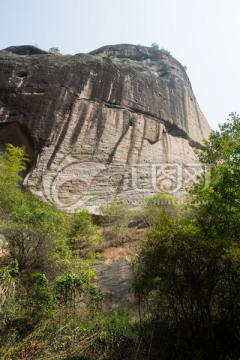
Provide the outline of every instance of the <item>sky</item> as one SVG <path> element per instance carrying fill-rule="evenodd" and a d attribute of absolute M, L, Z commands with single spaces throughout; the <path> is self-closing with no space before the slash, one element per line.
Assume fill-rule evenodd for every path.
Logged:
<path fill-rule="evenodd" d="M 240 84 L 240 40 L 240 0 L 95 0 L 0 0 L 0 17 L 1 21 L 0 40 L 0 50 L 9 46 L 31 44 L 47 50 L 51 47 L 58 47 L 63 54 L 85 53 L 105 45 L 126 43 L 150 46 L 154 42 L 158 44 L 160 48 L 168 49 L 175 58 L 187 67 L 187 71 L 197 100 L 211 127 L 216 130 L 219 123 L 225 122 L 232 111 L 240 114 L 239 88 Z"/>

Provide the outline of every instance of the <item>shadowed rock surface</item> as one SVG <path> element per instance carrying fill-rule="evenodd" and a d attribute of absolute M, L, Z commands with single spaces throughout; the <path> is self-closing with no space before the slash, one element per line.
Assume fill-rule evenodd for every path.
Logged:
<path fill-rule="evenodd" d="M 105 264 L 103 263 L 97 266 L 96 267 L 98 278 L 98 283 L 104 295 L 104 306 L 106 312 L 110 312 L 114 307 L 121 308 L 127 306 L 131 308 L 135 308 L 131 293 L 131 283 L 133 279 L 133 274 L 131 268 L 129 264 L 126 260 L 116 260 L 109 264 Z"/>
<path fill-rule="evenodd" d="M 187 75 L 181 64 L 166 52 L 146 47 L 130 45 L 114 45 L 101 48 L 88 54 L 79 54 L 72 56 L 63 56 L 56 54 L 50 54 L 31 46 L 11 47 L 0 51 L 0 139 L 1 143 L 11 142 L 17 145 L 21 144 L 26 146 L 32 160 L 32 166 L 24 182 L 38 196 L 60 207 L 72 210 L 76 208 L 85 207 L 96 213 L 99 206 L 109 200 L 117 198 L 136 205 L 146 196 L 152 196 L 158 191 L 166 190 L 181 195 L 189 185 L 199 164 L 195 152 L 195 148 L 200 148 L 204 138 L 209 136 L 210 128 L 197 103 Z"/>

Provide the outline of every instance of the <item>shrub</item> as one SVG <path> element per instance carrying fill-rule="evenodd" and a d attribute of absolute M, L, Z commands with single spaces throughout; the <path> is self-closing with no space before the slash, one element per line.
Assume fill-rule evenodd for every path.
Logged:
<path fill-rule="evenodd" d="M 72 250 L 79 251 L 81 255 L 85 247 L 89 251 L 97 249 L 103 240 L 101 236 L 99 227 L 93 223 L 90 213 L 86 210 L 80 210 L 82 211 L 77 210 L 70 218 L 68 237 L 69 239 L 69 244 Z"/>
<path fill-rule="evenodd" d="M 151 47 L 154 49 L 159 50 L 159 45 L 158 44 L 154 42 L 154 43 L 151 44 Z"/>

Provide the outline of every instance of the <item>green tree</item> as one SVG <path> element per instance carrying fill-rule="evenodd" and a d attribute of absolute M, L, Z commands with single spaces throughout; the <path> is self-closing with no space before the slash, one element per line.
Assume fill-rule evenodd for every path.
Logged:
<path fill-rule="evenodd" d="M 10 257 L 18 261 L 20 271 L 27 269 L 31 271 L 36 270 L 41 270 L 45 272 L 47 267 L 55 265 L 71 253 L 67 243 L 67 215 L 55 208 L 47 204 L 41 202 L 30 194 L 26 193 L 20 193 L 16 200 L 15 196 L 12 196 L 13 199 L 12 210 L 6 218 L 6 214 L 3 215 L 0 229 L 5 238 L 6 250 Z M 19 200 L 21 197 L 21 203 Z"/>
<path fill-rule="evenodd" d="M 155 209 L 151 219 L 151 225 L 147 240 L 144 244 L 135 265 L 135 279 L 134 288 L 140 304 L 140 310 L 147 310 L 143 313 L 143 320 L 154 324 L 153 346 L 161 359 L 170 359 L 178 357 L 185 359 L 223 359 L 227 356 L 234 359 L 240 356 L 239 326 L 240 318 L 240 225 L 240 119 L 236 114 L 232 114 L 230 120 L 221 126 L 219 131 L 212 134 L 204 149 L 200 154 L 200 158 L 204 164 L 211 165 L 211 180 L 203 192 L 204 179 L 194 188 L 191 194 L 193 203 L 199 203 L 192 207 L 192 212 L 176 217 L 161 208 Z M 168 335 L 159 338 L 157 330 Z M 156 342 L 160 344 L 156 350 Z"/>
<path fill-rule="evenodd" d="M 22 187 L 21 175 L 25 171 L 27 158 L 24 150 L 8 144 L 6 152 L 0 154 L 0 228 L 0 234 L 5 236 L 4 245 L 4 262 L 12 261 L 8 266 L 1 263 L 0 277 L 0 358 L 38 358 L 39 353 L 46 350 L 41 348 L 43 342 L 51 347 L 54 333 L 54 340 L 62 350 L 63 342 L 69 350 L 69 343 L 73 344 L 79 331 L 79 320 L 86 316 L 93 319 L 95 314 L 101 313 L 103 297 L 99 288 L 92 284 L 95 279 L 95 271 L 89 268 L 89 260 L 85 260 L 81 251 L 81 258 L 75 249 L 90 248 L 100 240 L 99 228 L 93 224 L 90 214 L 86 211 L 78 211 L 74 214 L 68 214 L 52 206 L 42 202 L 34 196 L 26 189 Z M 62 329 L 60 328 L 63 309 L 65 313 L 67 322 Z"/>
<path fill-rule="evenodd" d="M 158 44 L 154 42 L 154 43 L 151 44 L 151 47 L 154 49 L 159 50 L 159 45 Z"/>
<path fill-rule="evenodd" d="M 69 230 L 68 234 L 69 242 L 71 249 L 82 253 L 84 249 L 95 250 L 99 245 L 102 241 L 102 239 L 99 228 L 98 226 L 94 224 L 90 214 L 87 210 L 80 210 L 82 211 L 76 210 L 74 214 L 70 216 L 69 223 Z"/>
<path fill-rule="evenodd" d="M 27 269 L 31 271 L 35 269 L 41 270 L 45 272 L 47 267 L 59 264 L 71 254 L 67 244 L 68 224 L 68 216 L 63 212 L 52 206 L 40 201 L 26 190 L 21 189 L 21 174 L 26 168 L 27 156 L 23 148 L 17 148 L 12 145 L 7 145 L 6 152 L 0 154 L 0 186 L 1 190 L 0 201 L 0 230 L 5 238 L 5 253 L 18 262 L 20 272 Z"/>
<path fill-rule="evenodd" d="M 16 298 L 16 277 L 18 273 L 18 264 L 16 260 L 15 260 L 6 266 L 3 266 L 0 270 L 0 283 L 1 287 L 0 300 L 1 313 L 0 320 L 1 318 L 0 325 L 0 329 L 2 330 L 3 325 L 7 324 L 14 316 L 16 310 L 16 306 L 15 302 Z"/>
<path fill-rule="evenodd" d="M 205 144 L 205 148 L 199 155 L 203 164 L 210 165 L 211 169 L 209 176 L 210 176 L 209 187 L 204 191 L 200 191 L 204 181 L 202 178 L 198 186 L 196 186 L 192 193 L 194 201 L 202 203 L 202 205 L 195 208 L 199 222 L 206 238 L 210 239 L 215 238 L 225 239 L 227 241 L 235 241 L 239 242 L 240 238 L 240 234 L 239 230 L 240 226 L 240 118 L 236 113 L 231 113 L 229 121 L 220 126 L 220 130 L 212 133 L 209 140 Z"/>
<path fill-rule="evenodd" d="M 83 294 L 86 293 L 86 288 L 89 283 L 89 278 L 86 276 L 80 276 L 72 273 L 65 275 L 59 276 L 55 281 L 55 289 L 58 300 L 64 311 L 66 319 L 75 314 L 77 309 L 77 305 L 82 298 Z"/>
<path fill-rule="evenodd" d="M 28 162 L 28 158 L 24 150 L 24 149 L 16 147 L 10 144 L 6 144 L 6 151 L 0 153 L 0 194 L 1 192 L 0 201 L 0 212 L 1 216 L 8 216 L 9 212 L 13 211 L 17 209 L 22 200 L 22 194 L 20 186 L 22 178 L 20 173 L 26 171 L 26 163 Z"/>
<path fill-rule="evenodd" d="M 49 49 L 49 53 L 55 54 L 59 55 L 60 54 L 60 50 L 59 47 L 52 47 Z"/>

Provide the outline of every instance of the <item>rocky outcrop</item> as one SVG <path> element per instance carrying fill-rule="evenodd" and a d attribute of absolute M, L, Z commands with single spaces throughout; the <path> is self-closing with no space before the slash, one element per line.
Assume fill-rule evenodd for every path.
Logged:
<path fill-rule="evenodd" d="M 115 308 L 122 308 L 128 306 L 133 309 L 135 308 L 133 299 L 133 295 L 131 289 L 131 283 L 133 280 L 133 272 L 130 265 L 127 260 L 120 259 L 107 263 L 101 263 L 96 266 L 96 270 L 98 278 L 98 285 L 101 289 L 104 296 L 104 303 L 105 311 L 108 313 Z"/>
<path fill-rule="evenodd" d="M 132 204 L 138 204 L 144 197 L 153 195 L 158 191 L 165 191 L 180 196 L 194 179 L 200 168 L 195 152 L 195 148 L 200 148 L 204 138 L 209 136 L 210 128 L 197 103 L 185 70 L 178 61 L 165 51 L 134 45 L 107 46 L 87 54 L 77 54 L 73 56 L 63 56 L 56 54 L 49 54 L 32 47 L 11 47 L 0 52 L 0 139 L 2 143 L 11 142 L 17 145 L 25 145 L 31 159 L 31 166 L 24 182 L 38 196 L 60 207 L 72 210 L 79 207 L 85 207 L 96 213 L 99 206 L 109 200 L 118 198 Z"/>

